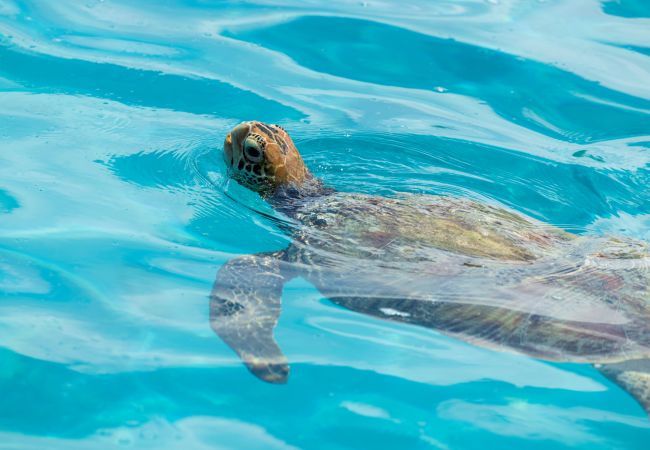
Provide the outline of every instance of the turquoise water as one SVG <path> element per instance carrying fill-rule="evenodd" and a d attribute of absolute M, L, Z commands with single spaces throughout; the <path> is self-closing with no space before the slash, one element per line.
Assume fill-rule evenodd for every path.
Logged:
<path fill-rule="evenodd" d="M 291 381 L 283 386 L 265 384 L 249 374 L 229 348 L 214 335 L 208 323 L 208 296 L 218 268 L 235 255 L 280 249 L 290 242 L 259 197 L 229 182 L 219 153 L 225 133 L 239 121 L 255 119 L 282 124 L 294 137 L 312 171 L 338 190 L 386 195 L 403 192 L 460 195 L 507 206 L 541 220 L 583 234 L 616 233 L 650 241 L 650 2 L 644 0 L 450 1 L 257 1 L 0 1 L 0 449 L 207 448 L 400 448 L 475 449 L 498 448 L 648 448 L 650 422 L 639 404 L 589 365 L 552 363 L 471 346 L 429 330 L 382 321 L 336 307 L 302 279 L 286 286 L 277 338 L 292 364 Z"/>

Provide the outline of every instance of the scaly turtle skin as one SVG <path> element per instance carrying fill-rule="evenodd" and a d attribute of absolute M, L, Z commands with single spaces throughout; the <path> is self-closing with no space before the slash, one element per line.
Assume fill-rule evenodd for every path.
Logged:
<path fill-rule="evenodd" d="M 591 363 L 634 396 L 650 412 L 650 250 L 648 244 L 630 239 L 580 237 L 505 209 L 455 197 L 405 195 L 393 198 L 334 192 L 311 175 L 288 134 L 278 126 L 249 121 L 235 127 L 224 142 L 224 159 L 234 180 L 255 191 L 293 221 L 291 246 L 281 251 L 239 257 L 226 263 L 219 271 L 211 296 L 211 327 L 237 353 L 253 374 L 268 382 L 286 383 L 290 367 L 272 335 L 280 313 L 283 284 L 297 275 L 309 281 L 334 303 L 371 316 L 427 327 L 479 345 L 518 352 L 547 360 Z"/>

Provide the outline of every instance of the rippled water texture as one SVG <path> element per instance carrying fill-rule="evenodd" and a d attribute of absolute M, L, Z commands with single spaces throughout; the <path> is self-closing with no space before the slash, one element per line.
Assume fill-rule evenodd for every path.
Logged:
<path fill-rule="evenodd" d="M 226 132 L 239 121 L 255 119 L 282 124 L 294 137 L 312 171 L 338 190 L 391 196 L 397 193 L 453 194 L 501 205 L 580 234 L 617 234 L 650 241 L 650 2 L 642 0 L 341 1 L 277 1 L 143 0 L 0 1 L 0 448 L 48 449 L 163 448 L 439 448 L 648 448 L 650 420 L 634 399 L 587 364 L 547 362 L 473 346 L 426 329 L 380 320 L 334 306 L 302 278 L 286 285 L 277 338 L 293 367 L 288 385 L 267 385 L 249 374 L 232 351 L 213 334 L 208 323 L 208 297 L 218 267 L 234 256 L 284 248 L 290 241 L 271 210 L 260 198 L 229 181 L 219 152 Z"/>

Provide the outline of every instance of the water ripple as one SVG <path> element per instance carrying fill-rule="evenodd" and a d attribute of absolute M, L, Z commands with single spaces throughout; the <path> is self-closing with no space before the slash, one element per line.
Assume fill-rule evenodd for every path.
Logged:
<path fill-rule="evenodd" d="M 650 217 L 650 28 L 648 3 L 642 0 L 530 1 L 504 0 L 414 1 L 403 4 L 381 0 L 257 0 L 252 2 L 123 0 L 56 1 L 0 0 L 0 331 L 0 386 L 5 396 L 0 405 L 0 440 L 13 448 L 107 448 L 125 446 L 207 448 L 211 446 L 391 448 L 521 448 L 569 445 L 586 448 L 643 447 L 649 437 L 644 414 L 632 399 L 588 365 L 549 363 L 472 346 L 432 331 L 362 315 L 335 306 L 303 279 L 286 285 L 277 337 L 292 362 L 292 380 L 285 386 L 268 386 L 248 375 L 230 350 L 213 335 L 208 322 L 208 296 L 218 268 L 234 256 L 286 248 L 292 223 L 251 192 L 229 180 L 220 152 L 225 134 L 239 121 L 257 119 L 282 124 L 292 135 L 312 171 L 337 190 L 375 195 L 436 194 L 459 196 L 506 208 L 583 235 L 616 234 L 649 241 Z M 487 293 L 455 293 L 448 301 L 495 302 Z M 570 276 L 579 265 L 574 261 L 546 269 L 547 276 Z M 579 313 L 561 303 L 547 313 L 561 318 Z M 584 261 L 583 276 L 594 277 L 593 261 Z M 591 321 L 599 310 L 584 308 L 578 311 Z M 403 311 L 383 307 L 386 317 Z M 615 311 L 603 321 L 618 321 Z"/>

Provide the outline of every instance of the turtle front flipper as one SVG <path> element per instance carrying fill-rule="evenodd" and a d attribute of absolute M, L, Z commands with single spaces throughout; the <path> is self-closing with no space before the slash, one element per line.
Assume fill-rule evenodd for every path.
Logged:
<path fill-rule="evenodd" d="M 238 354 L 243 362 L 254 375 L 263 380 L 272 383 L 285 383 L 288 377 L 289 369 L 287 360 L 274 339 L 273 333 L 281 311 L 281 297 L 283 286 L 288 279 L 282 268 L 283 251 L 272 253 L 263 253 L 236 258 L 223 265 L 218 272 L 210 297 L 210 324 L 215 333 Z"/>
<path fill-rule="evenodd" d="M 630 360 L 618 363 L 597 365 L 595 367 L 608 378 L 620 386 L 635 398 L 642 406 L 648 415 L 650 415 L 650 359 L 639 359 L 635 360 Z"/>

